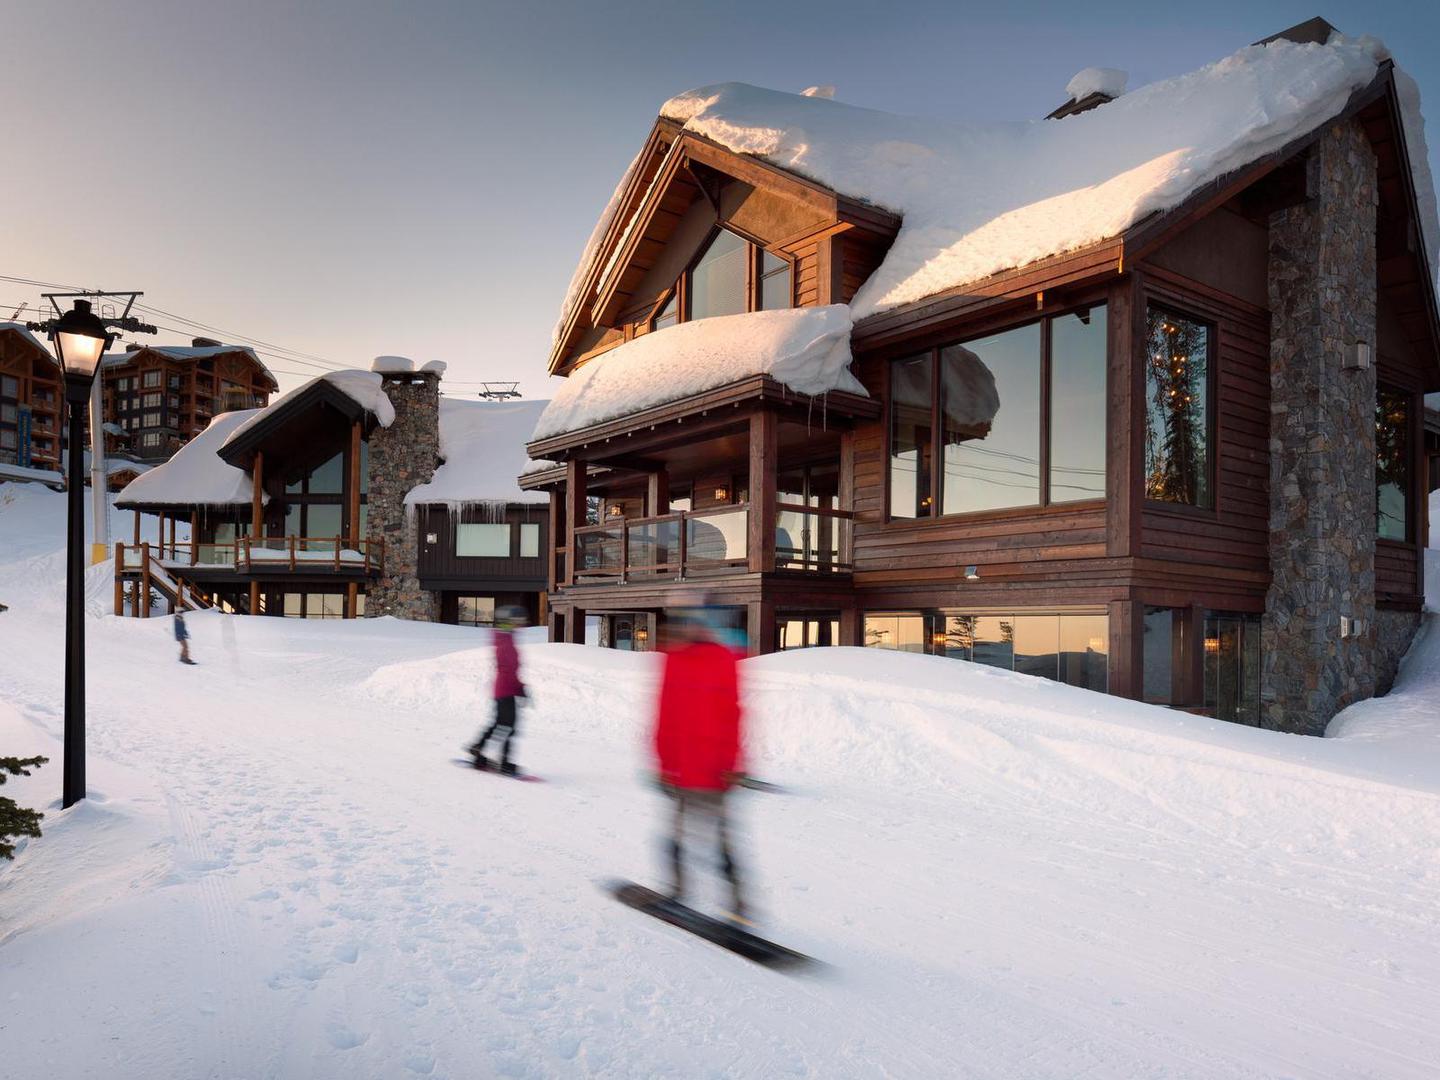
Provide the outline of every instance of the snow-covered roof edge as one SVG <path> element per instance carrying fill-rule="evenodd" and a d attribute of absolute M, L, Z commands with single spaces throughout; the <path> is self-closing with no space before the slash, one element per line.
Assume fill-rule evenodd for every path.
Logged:
<path fill-rule="evenodd" d="M 251 478 L 245 471 L 224 461 L 217 453 L 235 431 L 265 410 L 239 410 L 215 415 L 206 428 L 178 450 L 169 460 L 157 465 L 133 479 L 116 497 L 115 505 L 120 508 L 135 506 L 204 506 L 231 507 L 250 504 L 253 497 Z M 269 502 L 268 494 L 261 497 L 263 502 Z"/>
<path fill-rule="evenodd" d="M 496 510 L 512 504 L 534 505 L 549 501 L 547 493 L 523 490 L 517 480 L 528 460 L 525 449 L 528 435 L 549 403 L 543 400 L 487 401 L 442 397 L 440 403 L 440 452 L 442 459 L 430 481 L 407 491 L 404 501 L 407 506 L 447 506 L 454 509 L 488 506 Z"/>
<path fill-rule="evenodd" d="M 393 404 L 383 388 L 382 376 L 379 372 L 345 369 L 320 375 L 278 397 L 233 431 L 225 440 L 225 446 L 236 440 L 246 431 L 257 425 L 321 382 L 329 384 L 352 399 L 358 406 L 375 417 L 380 426 L 388 427 L 393 423 L 395 415 Z"/>

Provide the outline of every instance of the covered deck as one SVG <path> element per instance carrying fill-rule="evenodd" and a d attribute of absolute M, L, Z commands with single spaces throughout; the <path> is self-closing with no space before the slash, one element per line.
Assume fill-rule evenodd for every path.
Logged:
<path fill-rule="evenodd" d="M 551 635 L 554 640 L 582 641 L 585 614 L 639 612 L 642 626 L 669 607 L 693 604 L 702 593 L 709 603 L 741 609 L 752 648 L 763 651 L 772 635 L 776 606 L 791 603 L 830 610 L 849 605 L 852 517 L 853 427 L 857 421 L 879 416 L 877 401 L 839 390 L 819 398 L 799 395 L 762 375 L 703 394 L 530 445 L 531 456 L 556 461 L 556 467 L 522 477 L 522 485 L 551 491 Z"/>

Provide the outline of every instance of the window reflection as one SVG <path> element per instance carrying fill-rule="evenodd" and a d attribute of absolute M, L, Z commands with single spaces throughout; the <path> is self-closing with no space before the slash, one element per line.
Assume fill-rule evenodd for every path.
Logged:
<path fill-rule="evenodd" d="M 942 513 L 960 513 L 1039 503 L 1040 404 L 1040 323 L 941 350 L 943 465 Z"/>
<path fill-rule="evenodd" d="M 1210 331 L 1207 325 L 1152 306 L 1147 317 L 1145 487 L 1147 499 L 1204 507 L 1211 506 L 1209 451 L 1209 416 L 1208 395 Z"/>
<path fill-rule="evenodd" d="M 1407 396 L 1402 392 L 1381 387 L 1377 389 L 1376 408 L 1376 461 L 1377 535 L 1382 538 L 1404 541 L 1408 539 L 1407 512 L 1409 437 L 1409 404 Z"/>
<path fill-rule="evenodd" d="M 893 363 L 891 371 L 891 410 L 890 515 L 899 518 L 929 517 L 932 510 L 930 469 L 932 422 L 932 360 L 929 354 Z"/>
<path fill-rule="evenodd" d="M 1106 380 L 1106 313 L 1103 307 L 1084 310 L 1050 320 L 1051 346 L 1050 351 L 1051 399 L 1062 412 L 1050 419 L 1050 499 L 1052 503 L 1105 497 Z"/>
<path fill-rule="evenodd" d="M 691 320 L 742 313 L 748 309 L 746 297 L 748 243 L 736 234 L 722 229 L 716 235 L 691 271 L 689 294 L 689 316 Z"/>

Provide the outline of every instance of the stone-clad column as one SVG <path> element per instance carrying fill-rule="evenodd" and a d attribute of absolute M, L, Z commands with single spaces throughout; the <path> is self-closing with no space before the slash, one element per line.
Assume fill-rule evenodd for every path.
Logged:
<path fill-rule="evenodd" d="M 439 614 L 435 595 L 421 588 L 417 571 L 418 553 L 417 516 L 404 505 L 405 496 L 413 487 L 430 481 L 439 461 L 439 374 L 424 371 L 382 374 L 383 386 L 395 409 L 395 419 L 388 428 L 376 427 L 370 435 L 368 461 L 368 508 L 367 539 L 373 543 L 384 540 L 384 574 L 368 588 L 365 617 L 388 615 L 419 621 L 437 621 Z"/>
<path fill-rule="evenodd" d="M 1350 702 L 1372 695 L 1376 684 L 1374 658 L 1376 496 L 1375 473 L 1375 369 L 1345 370 L 1346 353 L 1359 341 L 1374 349 L 1376 339 L 1376 261 L 1377 161 L 1359 124 L 1350 120 L 1329 126 L 1309 153 L 1308 203 L 1276 212 L 1269 222 L 1269 301 L 1271 313 L 1270 542 L 1271 580 L 1262 630 L 1261 721 L 1264 727 L 1319 735 L 1335 712 Z M 1364 621 L 1364 635 L 1341 638 L 1341 616 Z"/>

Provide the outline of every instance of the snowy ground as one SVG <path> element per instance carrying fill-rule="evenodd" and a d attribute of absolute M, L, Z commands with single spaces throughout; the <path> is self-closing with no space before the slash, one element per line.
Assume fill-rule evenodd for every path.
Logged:
<path fill-rule="evenodd" d="M 573 646 L 528 645 L 522 652 L 537 703 L 524 717 L 523 761 L 552 782 L 528 786 L 462 771 L 448 762 L 482 718 L 491 656 L 474 631 L 379 620 L 351 624 L 193 616 L 197 668 L 176 665 L 168 621 L 106 617 L 108 567 L 93 570 L 89 650 L 91 799 L 60 812 L 61 499 L 46 491 L 0 489 L 0 740 L 5 754 L 49 753 L 52 764 L 3 790 L 47 809 L 44 833 L 0 873 L 0 1072 L 24 1078 L 639 1076 L 732 1077 L 1435 1077 L 1440 1070 L 1440 740 L 1423 732 L 1440 698 L 1440 633 L 1432 624 L 1393 699 L 1345 722 L 1344 738 L 1308 740 L 1187 717 L 948 660 L 822 649 L 748 663 L 758 772 L 795 792 L 743 798 L 751 865 L 770 932 L 832 965 L 822 977 L 796 980 L 759 969 L 611 902 L 594 885 L 612 874 L 650 879 L 658 798 L 640 783 L 648 659 Z"/>

